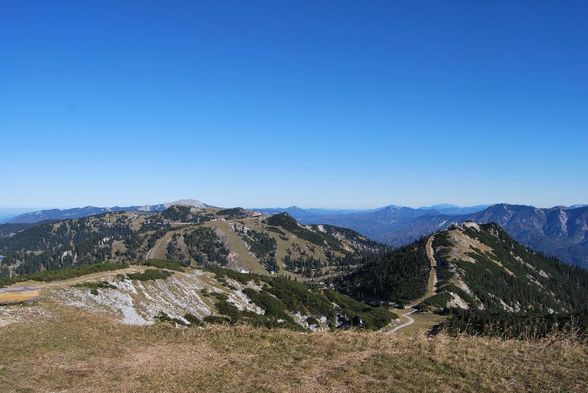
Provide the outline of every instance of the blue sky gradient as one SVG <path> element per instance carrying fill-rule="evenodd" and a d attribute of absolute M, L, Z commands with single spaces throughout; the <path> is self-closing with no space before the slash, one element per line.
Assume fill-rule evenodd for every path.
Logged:
<path fill-rule="evenodd" d="M 464 205 L 503 202 L 550 206 L 588 202 L 588 3 L 544 1 L 443 2 L 341 1 L 30 1 L 0 0 L 0 174 L 0 207 L 59 207 L 146 204 L 193 197 L 218 206 L 282 206 L 367 208 L 393 203 L 414 206 L 448 202 Z"/>

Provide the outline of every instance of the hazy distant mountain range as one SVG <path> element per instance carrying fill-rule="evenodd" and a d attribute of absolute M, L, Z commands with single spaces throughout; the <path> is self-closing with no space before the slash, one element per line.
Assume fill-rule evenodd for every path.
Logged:
<path fill-rule="evenodd" d="M 465 214 L 472 213 L 483 210 L 491 205 L 480 205 L 465 207 L 449 204 L 436 204 L 436 205 L 421 207 L 416 209 L 397 205 L 389 205 L 384 207 L 372 209 L 330 209 L 310 208 L 306 209 L 295 206 L 284 208 L 255 208 L 251 209 L 268 214 L 275 214 L 283 212 L 287 212 L 293 216 L 304 216 L 311 218 L 326 216 L 335 216 L 377 212 L 386 209 L 405 209 L 422 211 L 420 213 L 453 214 Z"/>
<path fill-rule="evenodd" d="M 418 208 L 424 210 L 433 210 L 438 212 L 442 214 L 467 214 L 472 213 L 483 210 L 491 205 L 479 205 L 464 207 L 456 205 L 446 204 L 438 204 L 430 206 Z"/>
<path fill-rule="evenodd" d="M 10 223 L 29 224 L 52 220 L 72 219 L 85 217 L 112 212 L 131 211 L 158 212 L 165 210 L 168 206 L 177 205 L 190 206 L 203 208 L 210 206 L 196 200 L 190 199 L 185 199 L 171 202 L 153 205 L 132 206 L 122 207 L 117 206 L 113 207 L 102 207 L 88 206 L 79 208 L 63 209 L 52 209 L 29 212 L 8 219 L 4 222 Z"/>
<path fill-rule="evenodd" d="M 532 206 L 503 204 L 462 208 L 454 206 L 440 205 L 417 209 L 392 205 L 377 209 L 345 213 L 324 213 L 318 214 L 310 209 L 302 209 L 295 207 L 280 209 L 256 209 L 263 213 L 271 215 L 284 210 L 300 221 L 308 224 L 321 223 L 351 228 L 374 240 L 395 246 L 405 245 L 427 234 L 446 228 L 452 224 L 471 220 L 482 224 L 494 222 L 500 225 L 516 240 L 532 248 L 557 257 L 566 262 L 588 268 L 588 206 L 570 207 L 537 208 Z"/>
<path fill-rule="evenodd" d="M 11 219 L 19 215 L 36 210 L 40 210 L 39 208 L 35 209 L 31 208 L 0 208 L 0 223 L 8 222 Z"/>
<path fill-rule="evenodd" d="M 152 205 L 143 205 L 104 207 L 89 206 L 69 209 L 47 209 L 28 212 L 24 209 L 0 209 L 0 222 L 10 223 L 29 224 L 50 220 L 73 219 L 112 212 L 131 211 L 160 212 L 173 205 L 181 205 L 199 207 L 212 207 L 195 199 L 184 199 L 176 201 Z M 371 209 L 328 209 L 312 208 L 304 209 L 294 206 L 286 208 L 268 208 L 252 209 L 269 215 L 283 212 L 287 212 L 298 219 L 303 217 L 314 221 L 317 217 L 359 214 L 379 211 L 383 208 Z M 418 210 L 424 213 L 431 211 L 441 214 L 466 214 L 482 210 L 490 205 L 483 205 L 468 207 L 446 204 L 439 204 L 428 207 L 422 207 L 417 209 L 407 208 L 413 210 Z M 400 206 L 390 205 L 386 208 L 403 208 Z"/>

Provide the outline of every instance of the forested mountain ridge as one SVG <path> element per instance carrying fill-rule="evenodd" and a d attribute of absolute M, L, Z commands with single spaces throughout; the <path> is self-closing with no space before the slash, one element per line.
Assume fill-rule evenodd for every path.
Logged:
<path fill-rule="evenodd" d="M 588 271 L 565 264 L 554 258 L 532 250 L 516 242 L 498 225 L 494 223 L 480 225 L 471 221 L 458 224 L 401 248 L 367 256 L 355 271 L 335 278 L 334 283 L 337 289 L 356 298 L 368 301 L 380 301 L 404 304 L 408 302 L 423 301 L 420 308 L 438 310 L 458 309 L 496 312 L 537 313 L 541 314 L 558 313 L 568 313 L 582 311 L 588 303 Z M 436 277 L 434 295 L 422 298 L 431 282 L 429 277 L 434 265 Z"/>
<path fill-rule="evenodd" d="M 301 276 L 320 279 L 352 267 L 355 262 L 349 255 L 365 251 L 374 252 L 386 249 L 384 245 L 371 241 L 351 230 L 325 225 L 301 225 L 289 215 L 283 214 L 268 217 L 258 213 L 239 208 L 227 209 L 174 205 L 161 212 L 114 212 L 76 219 L 38 224 L 0 239 L 0 253 L 3 257 L 0 267 L 0 276 L 9 276 L 47 270 L 72 267 L 106 261 L 132 262 L 147 259 L 165 259 L 181 261 L 185 266 L 207 266 L 214 265 L 254 272 L 291 272 Z"/>
<path fill-rule="evenodd" d="M 433 245 L 435 257 L 437 261 L 438 293 L 424 302 L 430 306 L 442 308 L 455 308 L 496 312 L 539 313 L 568 313 L 586 309 L 588 302 L 588 271 L 583 269 L 565 264 L 553 257 L 548 257 L 513 240 L 497 223 L 479 224 L 472 222 L 453 225 L 448 229 L 434 235 Z"/>

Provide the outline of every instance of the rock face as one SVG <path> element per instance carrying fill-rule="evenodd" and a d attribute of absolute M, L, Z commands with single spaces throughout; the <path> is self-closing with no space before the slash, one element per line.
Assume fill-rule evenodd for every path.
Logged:
<path fill-rule="evenodd" d="M 53 291 L 51 297 L 67 305 L 95 311 L 103 311 L 112 315 L 123 323 L 136 325 L 151 324 L 163 313 L 170 317 L 189 324 L 184 316 L 191 314 L 201 320 L 215 312 L 215 297 L 210 294 L 224 294 L 229 302 L 241 310 L 245 310 L 259 314 L 263 314 L 264 310 L 254 304 L 250 300 L 242 291 L 244 287 L 257 288 L 254 284 L 244 285 L 233 280 L 224 285 L 215 278 L 214 274 L 198 270 L 191 270 L 184 272 L 175 272 L 170 278 L 147 281 L 132 280 L 128 278 L 108 282 L 108 286 L 93 291 L 84 287 L 69 287 Z"/>

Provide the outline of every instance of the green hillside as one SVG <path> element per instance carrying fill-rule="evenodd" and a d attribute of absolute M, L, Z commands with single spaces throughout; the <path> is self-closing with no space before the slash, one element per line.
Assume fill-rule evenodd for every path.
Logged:
<path fill-rule="evenodd" d="M 273 273 L 288 272 L 318 281 L 341 273 L 357 262 L 348 256 L 367 251 L 384 250 L 385 246 L 369 240 L 351 230 L 329 226 L 315 225 L 309 226 L 301 225 L 285 213 L 269 217 L 243 209 L 198 208 L 186 206 L 172 206 L 160 213 L 146 212 L 116 212 L 76 219 L 41 224 L 0 239 L 0 254 L 4 257 L 0 264 L 0 278 L 51 270 L 69 268 L 105 262 L 132 263 L 146 259 L 164 259 L 180 261 L 184 266 L 222 266 L 233 269 L 261 273 Z"/>
<path fill-rule="evenodd" d="M 335 284 L 338 289 L 356 298 L 367 300 L 405 303 L 423 296 L 426 292 L 428 279 L 431 268 L 425 247 L 428 239 L 424 238 L 408 246 L 384 252 L 363 254 L 358 262 L 359 269 L 335 279 Z"/>

